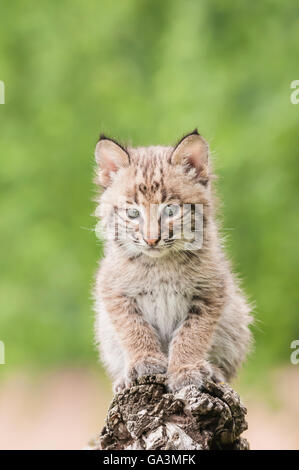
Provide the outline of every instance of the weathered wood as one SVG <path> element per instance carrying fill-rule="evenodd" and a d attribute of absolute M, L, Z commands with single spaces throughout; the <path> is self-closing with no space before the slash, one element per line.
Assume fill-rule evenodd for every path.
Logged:
<path fill-rule="evenodd" d="M 159 450 L 192 450 L 229 449 L 242 450 L 249 449 L 249 444 L 246 439 L 239 436 L 248 427 L 245 419 L 246 409 L 241 402 L 238 394 L 225 384 L 206 383 L 204 388 L 201 392 L 193 385 L 186 387 L 176 394 L 168 393 L 165 384 L 165 376 L 158 375 L 156 376 L 146 376 L 138 379 L 131 388 L 115 395 L 108 411 L 106 423 L 100 435 L 90 444 L 90 448 L 97 450 L 128 450 L 132 449 Z"/>

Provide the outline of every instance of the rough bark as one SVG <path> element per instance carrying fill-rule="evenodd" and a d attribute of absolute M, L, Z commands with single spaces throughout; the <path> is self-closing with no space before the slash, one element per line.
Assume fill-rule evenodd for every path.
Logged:
<path fill-rule="evenodd" d="M 101 433 L 90 444 L 90 448 L 97 450 L 198 450 L 225 449 L 244 450 L 249 448 L 248 441 L 239 435 L 248 428 L 245 419 L 246 409 L 240 401 L 239 395 L 226 384 L 205 383 L 204 389 L 200 391 L 193 385 L 186 387 L 176 394 L 168 393 L 165 384 L 165 377 L 161 375 L 140 377 L 130 389 L 125 390 L 114 397 L 107 414 L 106 423 Z"/>

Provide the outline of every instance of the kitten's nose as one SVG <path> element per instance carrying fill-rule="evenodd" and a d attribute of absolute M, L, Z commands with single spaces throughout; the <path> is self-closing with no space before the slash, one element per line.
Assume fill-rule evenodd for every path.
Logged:
<path fill-rule="evenodd" d="M 159 238 L 148 238 L 144 237 L 144 241 L 150 246 L 151 246 L 151 247 L 156 245 L 159 241 Z"/>

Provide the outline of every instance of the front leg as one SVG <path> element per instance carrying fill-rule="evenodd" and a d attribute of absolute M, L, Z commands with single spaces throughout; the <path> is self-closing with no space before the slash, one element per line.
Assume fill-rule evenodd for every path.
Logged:
<path fill-rule="evenodd" d="M 105 299 L 105 305 L 115 330 L 122 345 L 126 362 L 126 366 L 122 377 L 118 379 L 117 388 L 121 389 L 121 386 L 129 387 L 132 381 L 141 376 L 152 374 L 166 373 L 167 367 L 167 357 L 162 353 L 160 342 L 156 332 L 149 323 L 145 321 L 134 300 L 125 296 L 115 295 Z"/>
<path fill-rule="evenodd" d="M 168 373 L 168 387 L 173 392 L 180 390 L 184 386 L 193 384 L 200 388 L 208 378 L 219 382 L 224 380 L 223 376 L 220 370 L 208 362 L 206 358 L 212 336 L 219 314 L 219 309 L 208 308 L 204 305 L 193 305 L 186 319 L 176 332 L 170 346 Z"/>

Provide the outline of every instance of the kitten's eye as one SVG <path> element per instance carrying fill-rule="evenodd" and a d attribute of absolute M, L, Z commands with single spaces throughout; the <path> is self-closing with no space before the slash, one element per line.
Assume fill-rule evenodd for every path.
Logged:
<path fill-rule="evenodd" d="M 170 205 L 165 206 L 163 213 L 168 217 L 173 217 L 178 214 L 179 210 L 179 206 L 177 205 L 170 204 Z"/>
<path fill-rule="evenodd" d="M 139 217 L 140 215 L 140 213 L 138 209 L 134 208 L 131 208 L 127 209 L 127 216 L 131 219 L 135 219 Z"/>

